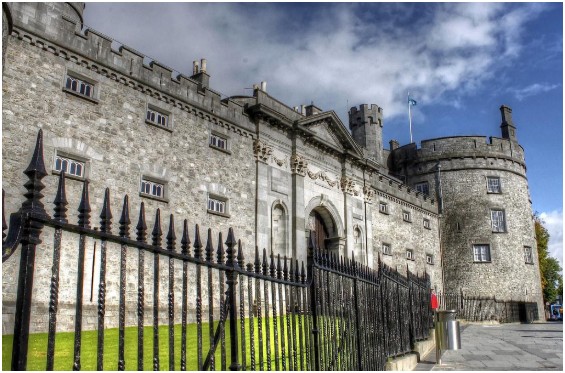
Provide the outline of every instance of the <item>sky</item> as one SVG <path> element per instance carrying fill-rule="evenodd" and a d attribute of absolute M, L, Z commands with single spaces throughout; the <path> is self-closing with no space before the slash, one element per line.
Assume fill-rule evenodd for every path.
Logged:
<path fill-rule="evenodd" d="M 211 87 L 223 96 L 252 95 L 252 85 L 266 80 L 268 93 L 291 107 L 312 103 L 324 110 L 334 110 L 347 127 L 348 108 L 362 104 L 377 104 L 384 109 L 383 140 L 397 139 L 402 146 L 410 142 L 407 95 L 418 102 L 412 109 L 413 140 L 419 145 L 422 140 L 446 136 L 473 135 L 501 137 L 499 107 L 503 104 L 511 107 L 518 139 L 525 151 L 532 206 L 545 222 L 551 236 L 550 252 L 563 263 L 563 7 L 560 3 L 88 3 L 84 15 L 85 26 L 95 29 L 184 75 L 192 76 L 192 61 L 206 58 Z"/>

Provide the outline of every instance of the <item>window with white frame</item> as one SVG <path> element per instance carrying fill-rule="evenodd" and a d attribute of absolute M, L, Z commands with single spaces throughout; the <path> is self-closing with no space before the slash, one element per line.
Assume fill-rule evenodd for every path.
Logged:
<path fill-rule="evenodd" d="M 474 262 L 491 262 L 490 245 L 486 244 L 485 244 L 477 244 L 473 246 Z"/>
<path fill-rule="evenodd" d="M 428 182 L 420 182 L 422 183 L 417 183 L 415 186 L 416 190 L 421 193 L 427 195 L 429 195 L 429 186 Z"/>
<path fill-rule="evenodd" d="M 524 249 L 524 255 L 525 263 L 529 264 L 533 264 L 533 255 L 532 248 L 527 246 L 525 246 Z"/>
<path fill-rule="evenodd" d="M 379 202 L 379 212 L 384 214 L 388 214 L 389 212 L 388 208 L 388 204 L 384 202 Z"/>
<path fill-rule="evenodd" d="M 216 134 L 212 133 L 210 135 L 210 146 L 225 150 L 228 150 L 228 143 L 227 139 Z"/>
<path fill-rule="evenodd" d="M 409 260 L 415 260 L 414 255 L 414 253 L 412 249 L 407 249 L 406 252 L 406 259 Z"/>
<path fill-rule="evenodd" d="M 431 224 L 429 219 L 424 218 L 423 220 L 423 224 L 424 228 L 429 229 L 431 229 Z"/>
<path fill-rule="evenodd" d="M 382 246 L 382 253 L 385 255 L 392 255 L 391 245 L 387 243 L 383 243 Z"/>
<path fill-rule="evenodd" d="M 432 254 L 426 254 L 426 263 L 432 265 L 434 264 L 434 258 Z"/>
<path fill-rule="evenodd" d="M 83 79 L 80 79 L 72 75 L 68 74 L 65 81 L 65 88 L 70 91 L 74 92 L 85 97 L 94 98 L 94 91 L 95 87 L 94 84 L 87 81 Z"/>
<path fill-rule="evenodd" d="M 208 200 L 207 207 L 209 212 L 213 212 L 221 214 L 227 214 L 227 200 L 217 197 L 208 195 Z"/>
<path fill-rule="evenodd" d="M 146 120 L 147 122 L 165 127 L 169 127 L 169 115 L 155 109 L 151 107 L 148 107 L 147 110 L 146 116 Z"/>
<path fill-rule="evenodd" d="M 491 214 L 492 230 L 494 232 L 506 232 L 505 215 L 503 210 L 491 210 Z"/>
<path fill-rule="evenodd" d="M 164 184 L 145 179 L 142 179 L 141 182 L 140 192 L 142 195 L 146 195 L 155 197 L 160 198 L 164 198 L 165 194 L 165 186 Z"/>
<path fill-rule="evenodd" d="M 82 178 L 84 177 L 85 167 L 85 163 L 74 159 L 57 155 L 55 159 L 54 170 L 61 172 L 65 172 L 66 175 L 71 175 Z"/>
<path fill-rule="evenodd" d="M 500 178 L 498 177 L 487 177 L 487 189 L 488 193 L 501 193 L 501 189 Z"/>
<path fill-rule="evenodd" d="M 403 210 L 402 214 L 403 218 L 403 220 L 407 222 L 411 222 L 411 215 L 409 211 Z"/>

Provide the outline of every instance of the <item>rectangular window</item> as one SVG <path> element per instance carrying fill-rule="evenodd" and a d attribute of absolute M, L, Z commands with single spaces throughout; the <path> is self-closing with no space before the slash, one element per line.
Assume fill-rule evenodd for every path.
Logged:
<path fill-rule="evenodd" d="M 505 218 L 503 210 L 491 210 L 492 231 L 495 232 L 506 232 Z"/>
<path fill-rule="evenodd" d="M 211 134 L 210 137 L 210 146 L 225 150 L 229 150 L 228 149 L 227 139 L 219 136 L 215 134 Z"/>
<path fill-rule="evenodd" d="M 148 180 L 144 179 L 142 179 L 141 184 L 141 188 L 140 192 L 143 194 L 151 196 L 160 198 L 164 198 L 165 191 L 165 187 L 164 184 L 162 184 Z"/>
<path fill-rule="evenodd" d="M 525 263 L 529 264 L 533 264 L 533 257 L 532 248 L 530 247 L 525 246 L 524 249 L 524 255 Z"/>
<path fill-rule="evenodd" d="M 382 245 L 382 253 L 385 255 L 392 255 L 391 246 L 390 244 L 384 243 Z"/>
<path fill-rule="evenodd" d="M 84 177 L 85 163 L 83 162 L 68 158 L 57 155 L 55 159 L 55 170 L 61 172 L 65 172 L 65 174 L 70 175 L 76 176 L 82 178 Z"/>
<path fill-rule="evenodd" d="M 415 185 L 416 190 L 421 193 L 427 195 L 429 195 L 429 186 L 428 182 L 422 182 Z"/>
<path fill-rule="evenodd" d="M 487 177 L 487 189 L 488 193 L 501 193 L 501 189 L 500 178 L 498 177 Z"/>
<path fill-rule="evenodd" d="M 429 219 L 423 219 L 423 224 L 424 228 L 429 229 L 431 229 L 431 224 Z"/>
<path fill-rule="evenodd" d="M 405 209 L 402 213 L 403 215 L 403 220 L 407 222 L 411 222 L 411 218 L 410 213 L 409 211 L 405 211 Z"/>
<path fill-rule="evenodd" d="M 406 252 L 406 259 L 409 260 L 415 260 L 413 250 L 409 249 L 407 249 Z"/>
<path fill-rule="evenodd" d="M 433 255 L 429 254 L 426 254 L 426 263 L 432 265 L 434 264 L 434 260 Z"/>
<path fill-rule="evenodd" d="M 150 123 L 159 125 L 165 127 L 169 127 L 169 115 L 163 113 L 152 108 L 148 108 L 147 110 L 146 117 L 146 121 Z"/>
<path fill-rule="evenodd" d="M 209 212 L 218 213 L 218 214 L 227 215 L 228 213 L 227 204 L 227 200 L 225 199 L 209 195 L 208 197 L 207 208 Z"/>
<path fill-rule="evenodd" d="M 70 75 L 67 75 L 65 83 L 65 88 L 70 91 L 74 92 L 85 97 L 94 98 L 94 84 L 93 84 L 82 79 L 80 79 Z"/>
<path fill-rule="evenodd" d="M 382 202 L 380 202 L 379 205 L 379 212 L 384 214 L 388 214 L 389 213 L 388 209 L 388 205 L 386 203 Z"/>
<path fill-rule="evenodd" d="M 475 262 L 490 262 L 491 260 L 490 250 L 490 246 L 485 244 L 481 244 L 479 245 L 473 245 L 474 261 Z"/>

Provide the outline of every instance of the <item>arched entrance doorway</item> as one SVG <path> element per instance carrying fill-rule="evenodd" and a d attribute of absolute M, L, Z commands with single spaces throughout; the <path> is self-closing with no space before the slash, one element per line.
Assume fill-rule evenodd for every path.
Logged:
<path fill-rule="evenodd" d="M 340 254 L 340 248 L 343 244 L 344 240 L 340 237 L 336 223 L 330 211 L 322 206 L 318 206 L 311 211 L 308 218 L 308 223 L 309 233 L 314 240 L 314 244 L 321 250 L 326 250 L 335 252 L 336 254 Z"/>

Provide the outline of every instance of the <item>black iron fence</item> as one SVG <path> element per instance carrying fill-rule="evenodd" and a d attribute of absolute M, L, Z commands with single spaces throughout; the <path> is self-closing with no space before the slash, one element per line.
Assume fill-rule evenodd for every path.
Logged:
<path fill-rule="evenodd" d="M 40 130 L 31 164 L 24 172 L 27 176 L 25 199 L 19 211 L 11 215 L 8 234 L 3 210 L 3 262 L 7 263 L 15 252 L 20 251 L 11 364 L 12 370 L 26 370 L 29 360 L 30 326 L 33 303 L 34 276 L 37 250 L 51 249 L 49 289 L 39 289 L 48 299 L 48 320 L 45 370 L 56 369 L 56 337 L 63 321 L 59 309 L 62 284 L 72 283 L 72 313 L 73 349 L 68 369 L 228 370 L 383 370 L 387 358 L 409 353 L 416 341 L 427 338 L 432 325 L 429 276 L 402 275 L 380 262 L 378 268 L 372 269 L 319 249 L 310 240 L 307 264 L 257 250 L 251 260 L 244 258 L 244 250 L 230 227 L 225 243 L 220 232 L 215 246 L 210 228 L 204 245 L 197 224 L 191 239 L 187 220 L 183 221 L 181 239 L 177 244 L 174 215 L 170 215 L 167 233 L 163 240 L 160 210 L 156 211 L 149 240 L 144 203 L 140 205 L 136 227 L 132 227 L 128 197 L 125 196 L 118 224 L 114 226 L 110 203 L 110 191 L 106 189 L 98 228 L 92 227 L 88 180 L 84 182 L 76 223 L 68 222 L 65 174 L 61 173 L 54 203 L 54 215 L 49 216 L 42 201 L 43 179 L 47 174 L 44 167 L 42 135 Z M 96 314 L 91 316 L 86 309 L 85 284 L 87 239 L 99 243 Z M 96 347 L 96 364 L 88 367 L 82 344 L 86 334 L 93 332 L 82 322 L 95 317 Z M 63 248 L 67 251 L 70 244 L 77 270 L 75 276 L 61 266 Z M 54 232 L 52 246 L 40 245 L 48 228 Z M 117 357 L 113 366 L 108 365 L 106 341 Z M 117 325 L 117 340 L 111 340 L 106 330 Z M 135 332 L 135 340 L 125 338 Z M 116 318 L 110 315 L 110 310 L 116 310 Z M 132 344 L 136 351 L 131 359 Z"/>
<path fill-rule="evenodd" d="M 506 300 L 498 299 L 494 296 L 490 297 L 470 295 L 466 295 L 462 292 L 456 293 L 443 293 L 439 292 L 438 298 L 440 309 L 455 310 L 457 318 L 469 321 L 496 321 L 502 323 L 518 322 L 529 323 L 539 319 L 538 304 L 535 302 L 531 302 L 516 300 Z"/>

